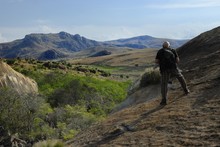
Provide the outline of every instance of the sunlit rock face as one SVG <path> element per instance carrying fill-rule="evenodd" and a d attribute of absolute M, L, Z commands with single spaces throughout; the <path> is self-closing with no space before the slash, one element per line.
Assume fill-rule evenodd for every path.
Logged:
<path fill-rule="evenodd" d="M 0 88 L 10 88 L 14 90 L 20 94 L 31 94 L 38 93 L 38 88 L 37 83 L 33 80 L 27 77 L 26 77 L 20 73 L 13 70 L 10 66 L 5 63 L 1 61 L 0 62 Z"/>

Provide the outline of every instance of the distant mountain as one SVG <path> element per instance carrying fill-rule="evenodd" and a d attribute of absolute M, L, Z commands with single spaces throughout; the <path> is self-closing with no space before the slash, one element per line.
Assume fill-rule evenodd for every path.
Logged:
<path fill-rule="evenodd" d="M 162 43 L 165 41 L 169 41 L 171 43 L 171 47 L 173 48 L 177 48 L 181 46 L 190 40 L 179 40 L 163 38 L 156 38 L 149 36 L 145 35 L 147 36 L 140 36 L 131 38 L 123 39 L 108 41 L 106 43 L 117 46 L 122 47 L 136 48 L 140 49 L 147 48 L 161 48 Z"/>
<path fill-rule="evenodd" d="M 12 42 L 8 43 L 4 43 L 0 44 L 0 57 L 8 58 L 23 57 L 28 57 L 47 60 L 65 57 L 67 57 L 72 53 L 83 50 L 88 48 L 102 45 L 102 43 L 92 40 L 88 39 L 77 34 L 76 35 L 72 35 L 65 32 L 61 32 L 57 34 L 34 34 L 26 35 L 24 39 L 16 40 Z"/>
<path fill-rule="evenodd" d="M 126 48 L 141 49 L 146 48 L 161 48 L 161 44 L 166 40 L 170 41 L 173 48 L 175 48 L 180 46 L 189 40 L 180 40 L 164 39 L 156 38 L 149 36 L 142 36 L 125 39 L 114 40 L 112 41 L 100 42 L 93 40 L 88 39 L 79 35 L 80 34 L 72 35 L 65 32 L 62 32 L 54 34 L 31 34 L 27 35 L 22 39 L 17 40 L 7 43 L 0 43 L 0 57 L 7 58 L 14 58 L 18 57 L 25 58 L 33 58 L 41 60 L 51 60 L 65 58 L 69 58 L 74 57 L 76 53 L 80 51 L 92 49 L 95 47 L 103 47 L 103 51 L 104 49 L 109 47 L 113 47 L 120 50 L 121 47 Z M 88 56 L 96 55 L 95 51 Z M 103 54 L 103 52 L 100 52 L 99 55 Z"/>

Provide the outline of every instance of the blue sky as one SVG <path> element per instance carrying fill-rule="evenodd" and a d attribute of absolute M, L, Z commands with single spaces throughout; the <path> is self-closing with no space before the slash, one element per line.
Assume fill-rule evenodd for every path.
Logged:
<path fill-rule="evenodd" d="M 6 42 L 18 39 L 22 39 L 26 34 L 35 33 L 56 33 L 63 31 L 73 34 L 79 34 L 87 38 L 99 41 L 104 41 L 122 38 L 126 38 L 143 35 L 149 35 L 154 37 L 178 39 L 192 38 L 207 30 L 220 26 L 220 0 L 0 0 L 0 42 Z"/>

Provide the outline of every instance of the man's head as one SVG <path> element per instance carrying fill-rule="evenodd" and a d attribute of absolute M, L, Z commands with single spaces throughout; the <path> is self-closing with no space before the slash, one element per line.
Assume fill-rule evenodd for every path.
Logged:
<path fill-rule="evenodd" d="M 170 47 L 170 43 L 167 41 L 166 40 L 163 44 L 164 49 L 165 48 L 169 48 Z"/>

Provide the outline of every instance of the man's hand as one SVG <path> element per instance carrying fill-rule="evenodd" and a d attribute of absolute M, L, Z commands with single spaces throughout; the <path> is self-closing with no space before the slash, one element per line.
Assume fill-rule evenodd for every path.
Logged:
<path fill-rule="evenodd" d="M 157 65 L 156 63 L 153 68 L 154 70 L 159 67 L 158 63 Z"/>

